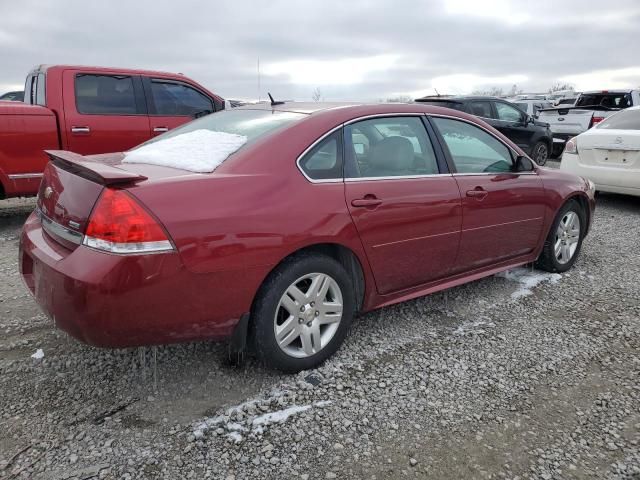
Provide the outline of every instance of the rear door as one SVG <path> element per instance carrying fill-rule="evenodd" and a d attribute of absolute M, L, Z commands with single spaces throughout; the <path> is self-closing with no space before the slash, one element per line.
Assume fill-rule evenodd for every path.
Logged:
<path fill-rule="evenodd" d="M 462 197 L 463 217 L 459 253 L 455 267 L 456 272 L 469 271 L 531 253 L 538 245 L 541 238 L 545 207 L 545 194 L 542 182 L 535 171 L 515 172 L 512 152 L 504 143 L 487 130 L 460 119 L 432 116 L 431 120 L 439 134 Z"/>
<path fill-rule="evenodd" d="M 149 110 L 150 122 L 150 136 L 156 136 L 190 121 L 195 118 L 215 112 L 215 105 L 213 99 L 197 88 L 185 82 L 159 78 L 143 77 L 143 81 Z"/>
<path fill-rule="evenodd" d="M 345 168 L 345 194 L 348 207 L 361 239 L 374 274 L 378 291 L 382 294 L 409 288 L 445 277 L 449 274 L 456 258 L 462 218 L 459 193 L 456 182 L 448 172 L 441 152 L 435 148 L 430 139 L 421 116 L 388 116 L 357 121 L 344 126 Z"/>
<path fill-rule="evenodd" d="M 66 70 L 63 74 L 64 108 L 64 124 L 61 128 L 65 128 L 66 149 L 84 155 L 125 151 L 149 139 L 149 120 L 147 115 L 141 80 L 138 76 L 103 73 L 94 73 L 75 70 Z"/>

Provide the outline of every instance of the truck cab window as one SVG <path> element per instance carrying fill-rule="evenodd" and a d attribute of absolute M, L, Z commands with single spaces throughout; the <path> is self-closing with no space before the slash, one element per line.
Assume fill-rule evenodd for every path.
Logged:
<path fill-rule="evenodd" d="M 77 76 L 75 80 L 76 96 L 76 104 L 79 113 L 86 114 L 127 115 L 137 114 L 137 111 L 133 80 L 131 76 L 118 76 L 102 75 L 82 74 Z"/>

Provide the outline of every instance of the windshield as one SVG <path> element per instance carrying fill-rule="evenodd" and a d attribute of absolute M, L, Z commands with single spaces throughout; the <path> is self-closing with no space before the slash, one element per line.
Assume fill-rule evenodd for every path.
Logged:
<path fill-rule="evenodd" d="M 597 125 L 597 129 L 609 129 L 632 130 L 640 130 L 640 110 L 633 109 L 635 110 L 624 110 L 608 117 Z"/>
<path fill-rule="evenodd" d="M 248 143 L 279 128 L 306 117 L 306 114 L 267 110 L 231 109 L 211 114 L 193 121 L 151 140 L 144 145 L 171 138 L 179 135 L 200 130 L 206 130 L 240 135 L 246 137 Z"/>

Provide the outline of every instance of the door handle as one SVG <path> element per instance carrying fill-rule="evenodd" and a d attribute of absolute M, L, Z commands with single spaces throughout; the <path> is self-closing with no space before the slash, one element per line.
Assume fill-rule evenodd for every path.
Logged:
<path fill-rule="evenodd" d="M 167 132 L 170 129 L 167 127 L 154 127 L 153 131 L 157 133 Z"/>
<path fill-rule="evenodd" d="M 473 190 L 469 190 L 466 192 L 466 196 L 469 197 L 475 198 L 479 200 L 483 200 L 488 194 L 488 192 L 481 187 L 477 187 Z"/>
<path fill-rule="evenodd" d="M 376 198 L 376 196 L 368 195 L 363 198 L 355 199 L 351 201 L 352 206 L 357 207 L 374 207 L 379 205 L 383 203 L 381 199 Z"/>
<path fill-rule="evenodd" d="M 90 129 L 89 127 L 85 126 L 74 126 L 71 128 L 71 132 L 75 134 L 89 134 L 91 130 Z"/>

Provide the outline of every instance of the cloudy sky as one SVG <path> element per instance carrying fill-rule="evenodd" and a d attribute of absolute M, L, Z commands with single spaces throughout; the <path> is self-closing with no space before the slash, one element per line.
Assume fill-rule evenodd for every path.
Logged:
<path fill-rule="evenodd" d="M 526 91 L 544 91 L 557 82 L 569 82 L 579 89 L 639 87 L 640 83 L 640 2 L 636 0 L 428 0 L 341 0 L 201 1 L 115 0 L 107 1 L 45 0 L 0 1 L 0 92 L 21 87 L 27 72 L 36 64 L 76 64 L 127 67 L 183 72 L 225 98 L 255 98 L 270 91 L 278 98 L 310 100 L 317 87 L 325 100 L 378 100 L 400 95 L 414 96 L 433 93 L 466 93 L 495 86 L 509 90 L 514 83 Z M 260 65 L 261 87 L 258 91 L 258 58 Z"/>

